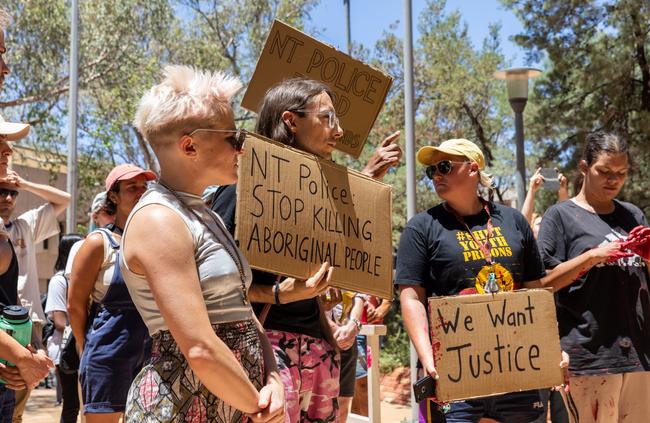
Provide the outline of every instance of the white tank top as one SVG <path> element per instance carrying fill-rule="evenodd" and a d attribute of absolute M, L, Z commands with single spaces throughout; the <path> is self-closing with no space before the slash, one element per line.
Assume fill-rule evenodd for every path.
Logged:
<path fill-rule="evenodd" d="M 199 196 L 181 192 L 175 192 L 176 196 L 159 184 L 152 184 L 148 191 L 143 195 L 132 211 L 123 231 L 127 234 L 131 218 L 138 210 L 152 204 L 162 205 L 169 208 L 179 215 L 192 235 L 194 250 L 194 258 L 200 283 L 210 322 L 214 324 L 246 320 L 252 318 L 252 310 L 249 304 L 243 301 L 242 283 L 239 268 L 223 244 L 240 260 L 243 269 L 246 291 L 252 280 L 252 273 L 248 262 L 240 251 L 218 215 L 209 209 Z M 121 255 L 120 265 L 122 273 L 130 294 L 151 335 L 169 328 L 160 313 L 146 278 L 131 271 L 124 261 L 124 255 Z M 130 244 L 128 248 L 146 248 L 146 246 L 134 246 Z M 161 240 L 161 242 L 173 242 L 173 240 Z M 179 197 L 184 205 L 179 204 Z"/>

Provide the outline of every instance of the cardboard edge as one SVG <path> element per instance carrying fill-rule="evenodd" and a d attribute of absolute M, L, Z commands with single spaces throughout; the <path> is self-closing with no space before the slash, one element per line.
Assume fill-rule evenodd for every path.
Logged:
<path fill-rule="evenodd" d="M 492 302 L 495 297 L 500 297 L 517 292 L 547 292 L 552 295 L 553 293 L 552 288 L 523 288 L 521 289 L 493 294 L 481 294 L 455 295 L 431 297 L 427 298 L 427 302 L 430 304 L 437 301 L 443 301 L 444 299 L 453 298 L 462 303 L 476 303 L 476 304 Z"/>

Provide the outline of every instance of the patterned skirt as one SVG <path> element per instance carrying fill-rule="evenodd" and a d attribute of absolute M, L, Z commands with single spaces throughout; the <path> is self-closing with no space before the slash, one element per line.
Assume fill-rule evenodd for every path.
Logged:
<path fill-rule="evenodd" d="M 126 407 L 125 418 L 127 422 L 139 422 L 155 423 L 180 422 L 203 423 L 211 422 L 224 423 L 247 422 L 248 418 L 240 411 L 230 406 L 214 395 L 205 387 L 191 369 L 169 331 L 160 331 L 153 336 L 153 343 L 150 363 L 143 368 L 134 380 L 129 391 Z M 241 364 L 254 386 L 259 390 L 263 385 L 263 359 L 261 346 L 255 323 L 250 320 L 221 324 L 216 324 L 212 326 L 216 334 L 230 349 Z"/>

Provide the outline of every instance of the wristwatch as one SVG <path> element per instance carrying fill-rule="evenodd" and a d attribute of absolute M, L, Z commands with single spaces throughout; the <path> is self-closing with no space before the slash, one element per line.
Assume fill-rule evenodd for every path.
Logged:
<path fill-rule="evenodd" d="M 351 319 L 351 320 L 355 325 L 358 331 L 361 331 L 362 325 L 362 324 L 358 319 L 354 318 Z"/>

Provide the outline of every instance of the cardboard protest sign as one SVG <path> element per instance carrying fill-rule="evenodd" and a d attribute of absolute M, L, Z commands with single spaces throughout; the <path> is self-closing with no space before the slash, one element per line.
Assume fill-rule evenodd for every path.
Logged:
<path fill-rule="evenodd" d="M 336 148 L 358 158 L 362 150 L 368 135 L 383 105 L 392 81 L 391 77 L 311 37 L 276 19 L 273 24 L 242 102 L 242 106 L 256 113 L 267 90 L 273 85 L 286 79 L 301 76 L 321 81 L 329 85 L 335 96 L 334 105 L 345 135 L 338 141 Z"/>
<path fill-rule="evenodd" d="M 391 187 L 373 180 L 359 173 L 253 134 L 249 134 L 245 146 L 246 153 L 240 159 L 237 189 L 236 235 L 240 248 L 254 268 L 303 279 L 311 275 L 326 261 L 335 267 L 332 280 L 334 286 L 387 298 L 392 296 Z"/>
<path fill-rule="evenodd" d="M 435 364 L 440 377 L 437 384 L 436 399 L 443 401 L 451 401 L 518 391 L 556 386 L 564 383 L 560 366 L 561 354 L 553 293 L 548 290 L 536 289 L 487 294 L 430 298 L 429 303 L 430 320 Z"/>

